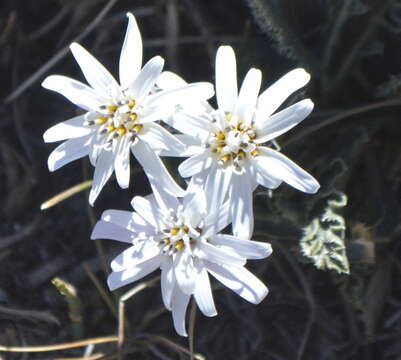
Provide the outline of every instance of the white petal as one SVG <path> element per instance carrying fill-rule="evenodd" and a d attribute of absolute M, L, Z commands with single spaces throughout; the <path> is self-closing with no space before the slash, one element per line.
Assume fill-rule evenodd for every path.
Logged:
<path fill-rule="evenodd" d="M 87 155 L 90 149 L 91 135 L 87 135 L 87 136 L 71 139 L 61 144 L 53 150 L 48 159 L 48 167 L 50 171 L 54 171 L 58 169 L 68 163 Z"/>
<path fill-rule="evenodd" d="M 178 186 L 167 170 L 164 164 L 151 148 L 145 143 L 139 140 L 136 145 L 132 147 L 132 151 L 134 155 L 142 166 L 148 178 L 150 183 L 154 186 L 161 186 L 168 192 L 172 195 L 177 197 L 184 196 L 185 192 Z"/>
<path fill-rule="evenodd" d="M 272 176 L 268 174 L 263 170 L 259 167 L 258 163 L 255 159 L 251 159 L 252 163 L 250 166 L 256 184 L 260 184 L 262 186 L 273 190 L 277 188 L 281 185 L 282 181 L 282 180 L 279 179 Z"/>
<path fill-rule="evenodd" d="M 187 337 L 187 334 L 185 324 L 185 320 L 186 310 L 190 299 L 190 295 L 184 294 L 177 285 L 174 288 L 172 300 L 172 309 L 173 321 L 175 329 L 179 335 Z"/>
<path fill-rule="evenodd" d="M 90 145 L 89 157 L 90 161 L 93 166 L 96 166 L 97 160 L 105 145 L 107 141 L 107 136 L 100 134 L 101 133 L 97 131 L 93 134 L 92 139 Z"/>
<path fill-rule="evenodd" d="M 150 106 L 155 106 L 159 107 L 166 106 L 173 106 L 179 104 L 185 105 L 186 102 L 200 101 L 210 99 L 214 94 L 213 85 L 209 83 L 205 82 L 201 82 L 197 83 L 193 83 L 177 88 L 169 90 L 161 91 L 149 96 L 146 100 L 145 105 Z"/>
<path fill-rule="evenodd" d="M 204 221 L 203 232 L 203 236 L 207 238 L 221 231 L 231 223 L 231 201 L 226 201 L 220 208 L 212 210 L 210 212 L 206 217 Z"/>
<path fill-rule="evenodd" d="M 133 282 L 142 278 L 159 268 L 161 261 L 163 258 L 160 254 L 136 266 L 120 272 L 114 272 L 110 274 L 107 280 L 110 290 L 114 290 L 121 287 Z"/>
<path fill-rule="evenodd" d="M 160 149 L 155 150 L 155 151 L 159 156 L 182 157 L 189 157 L 195 155 L 201 151 L 203 151 L 202 146 L 201 148 L 201 143 L 198 138 L 193 137 L 189 135 L 179 134 L 175 135 L 174 135 L 178 140 L 179 141 L 184 144 L 185 148 L 185 150 L 178 153 L 177 151 Z"/>
<path fill-rule="evenodd" d="M 180 142 L 178 138 L 170 133 L 160 125 L 156 123 L 151 123 L 149 124 L 145 124 L 138 136 L 140 140 L 142 140 L 148 144 L 152 149 L 162 149 L 173 152 L 179 153 L 185 151 L 185 145 Z"/>
<path fill-rule="evenodd" d="M 118 183 L 121 188 L 125 189 L 129 187 L 130 177 L 130 139 L 126 136 L 119 140 L 117 145 L 115 154 L 114 165 L 116 177 Z"/>
<path fill-rule="evenodd" d="M 155 56 L 146 63 L 132 84 L 129 88 L 130 95 L 138 101 L 141 102 L 142 99 L 148 95 L 150 91 L 154 86 L 158 78 L 162 71 L 164 64 L 164 59 L 159 56 Z"/>
<path fill-rule="evenodd" d="M 264 117 L 267 117 L 274 113 L 278 108 L 292 93 L 306 85 L 310 79 L 310 75 L 303 69 L 299 68 L 291 71 L 285 75 L 272 85 L 265 90 L 259 97 L 257 106 L 259 114 L 263 114 Z"/>
<path fill-rule="evenodd" d="M 248 259 L 260 259 L 268 257 L 272 252 L 271 244 L 267 243 L 247 240 L 240 239 L 230 235 L 221 234 L 217 234 L 210 239 L 211 244 L 227 247 L 235 250 L 239 255 Z"/>
<path fill-rule="evenodd" d="M 190 135 L 193 137 L 199 137 L 206 138 L 212 132 L 213 128 L 209 120 L 204 117 L 199 116 L 195 116 L 182 112 L 176 112 L 165 122 L 169 125 L 179 131 L 185 134 Z"/>
<path fill-rule="evenodd" d="M 239 94 L 236 106 L 236 113 L 240 121 L 242 120 L 245 124 L 250 124 L 252 120 L 256 107 L 257 100 L 260 88 L 262 75 L 260 70 L 253 68 L 248 71 L 248 72 L 242 84 Z"/>
<path fill-rule="evenodd" d="M 70 78 L 64 76 L 58 75 L 51 75 L 42 82 L 42 86 L 47 89 L 57 92 L 65 97 L 70 101 L 76 105 L 84 109 L 89 111 L 94 110 L 98 110 L 101 106 L 109 103 L 109 99 L 105 98 L 86 85 L 80 82 Z"/>
<path fill-rule="evenodd" d="M 76 43 L 71 43 L 70 48 L 86 79 L 93 89 L 94 89 L 107 98 L 111 97 L 112 92 L 119 88 L 118 84 L 114 78 L 102 64 L 95 58 L 84 48 L 80 45 Z"/>
<path fill-rule="evenodd" d="M 189 251 L 183 250 L 176 254 L 174 260 L 174 271 L 178 286 L 179 286 L 182 292 L 189 295 L 193 293 L 195 286 L 196 274 L 193 262 L 193 259 Z"/>
<path fill-rule="evenodd" d="M 114 272 L 119 272 L 127 269 L 132 267 L 136 267 L 142 263 L 149 260 L 154 257 L 160 254 L 160 250 L 155 242 L 151 240 L 145 240 L 141 241 L 125 250 L 112 260 L 111 267 Z"/>
<path fill-rule="evenodd" d="M 240 266 L 246 263 L 245 259 L 232 252 L 226 251 L 209 243 L 203 242 L 198 242 L 198 248 L 202 253 L 201 255 L 203 259 L 207 260 L 210 262 L 222 264 L 235 265 Z"/>
<path fill-rule="evenodd" d="M 150 224 L 154 226 L 152 227 L 158 228 L 160 222 L 163 218 L 163 214 L 161 210 L 155 202 L 143 197 L 139 196 L 135 196 L 132 201 L 131 204 L 136 212 L 144 219 Z"/>
<path fill-rule="evenodd" d="M 145 232 L 151 234 L 155 229 L 148 224 L 140 215 L 134 212 L 119 210 L 107 210 L 103 212 L 101 217 L 104 221 L 112 223 L 130 230 L 135 233 Z"/>
<path fill-rule="evenodd" d="M 238 96 L 237 74 L 235 54 L 231 46 L 220 46 L 216 55 L 216 95 L 219 109 L 228 112 L 233 112 L 235 108 L 235 104 Z"/>
<path fill-rule="evenodd" d="M 265 298 L 268 293 L 268 290 L 262 282 L 244 267 L 240 267 L 224 265 L 220 265 L 213 263 L 207 262 L 206 265 L 209 272 L 220 282 L 246 300 L 254 304 L 258 304 Z"/>
<path fill-rule="evenodd" d="M 248 239 L 252 238 L 254 222 L 253 215 L 252 186 L 248 171 L 242 174 L 233 174 L 230 197 L 232 205 L 231 210 L 233 232 L 234 236 L 244 239 Z"/>
<path fill-rule="evenodd" d="M 209 277 L 205 267 L 198 260 L 197 264 L 198 272 L 199 273 L 197 277 L 194 295 L 195 300 L 201 311 L 204 315 L 209 317 L 216 316 L 217 314 L 212 293 Z"/>
<path fill-rule="evenodd" d="M 262 114 L 258 115 L 255 122 L 255 128 L 257 136 L 255 140 L 256 143 L 263 143 L 272 140 L 291 129 L 302 121 L 312 112 L 314 105 L 310 99 L 305 99 L 267 118 Z"/>
<path fill-rule="evenodd" d="M 114 158 L 112 150 L 103 150 L 99 156 L 96 166 L 93 180 L 93 184 L 90 192 L 89 199 L 89 203 L 93 206 L 94 203 L 100 192 L 110 177 L 113 172 Z"/>
<path fill-rule="evenodd" d="M 174 287 L 176 286 L 175 283 L 173 268 L 171 257 L 166 257 L 161 265 L 161 289 L 163 302 L 165 306 L 168 310 L 171 310 L 172 302 L 172 298 Z"/>
<path fill-rule="evenodd" d="M 177 74 L 173 72 L 169 71 L 163 71 L 160 76 L 157 80 L 157 85 L 163 90 L 168 90 L 187 85 L 187 82 L 181 77 Z"/>
<path fill-rule="evenodd" d="M 87 115 L 80 115 L 55 125 L 50 128 L 43 134 L 43 138 L 46 143 L 54 142 L 63 140 L 67 139 L 81 137 L 89 134 L 94 131 L 91 127 L 83 125 Z"/>
<path fill-rule="evenodd" d="M 179 165 L 178 170 L 181 176 L 185 178 L 186 177 L 190 177 L 203 171 L 211 166 L 213 162 L 213 158 L 212 158 L 209 150 L 205 149 L 200 153 L 195 155 L 187 159 Z"/>
<path fill-rule="evenodd" d="M 101 220 L 96 223 L 91 235 L 91 239 L 109 239 L 123 242 L 127 243 L 131 243 L 135 237 L 135 233 L 134 233 L 126 228 L 120 226 L 113 223 Z"/>
<path fill-rule="evenodd" d="M 224 168 L 219 165 L 216 162 L 210 170 L 206 181 L 205 188 L 206 197 L 208 201 L 208 210 L 213 212 L 219 209 L 227 196 L 232 177 L 232 166 Z"/>
<path fill-rule="evenodd" d="M 125 37 L 120 56 L 119 68 L 119 72 L 120 82 L 122 88 L 128 88 L 132 84 L 140 70 L 142 65 L 142 41 L 140 32 L 134 16 L 130 13 L 127 13 L 129 21 Z"/>
<path fill-rule="evenodd" d="M 316 179 L 314 178 L 284 155 L 274 150 L 264 147 L 259 147 L 260 155 L 255 158 L 255 159 L 259 166 L 259 170 L 264 172 L 268 176 L 280 179 L 297 189 L 306 193 L 316 193 L 320 186 Z"/>
<path fill-rule="evenodd" d="M 184 197 L 183 202 L 183 211 L 185 215 L 192 227 L 197 227 L 200 222 L 203 218 L 206 212 L 206 200 L 205 193 L 201 190 L 193 193 L 189 193 Z"/>

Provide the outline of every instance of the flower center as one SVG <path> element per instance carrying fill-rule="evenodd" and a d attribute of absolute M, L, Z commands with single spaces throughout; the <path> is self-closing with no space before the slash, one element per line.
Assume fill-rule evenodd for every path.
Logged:
<path fill-rule="evenodd" d="M 241 170 L 243 162 L 247 160 L 250 157 L 257 156 L 259 152 L 257 148 L 259 145 L 253 142 L 256 137 L 256 133 L 251 123 L 248 127 L 240 120 L 230 113 L 226 114 L 226 126 L 224 130 L 219 130 L 211 135 L 207 143 L 207 147 L 210 147 L 212 152 L 219 158 L 219 164 L 227 166 L 232 164 L 238 172 Z"/>
<path fill-rule="evenodd" d="M 96 125 L 100 134 L 108 135 L 109 140 L 122 138 L 124 135 L 135 138 L 137 134 L 141 131 L 143 125 L 138 123 L 139 116 L 137 112 L 139 107 L 135 100 L 128 98 L 113 105 L 107 105 L 101 106 L 99 112 L 102 113 L 102 116 L 93 120 L 86 121 L 86 125 Z"/>

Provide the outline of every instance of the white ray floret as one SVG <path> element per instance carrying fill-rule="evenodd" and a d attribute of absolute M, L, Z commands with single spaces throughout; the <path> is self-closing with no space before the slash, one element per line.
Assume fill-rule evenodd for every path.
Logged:
<path fill-rule="evenodd" d="M 54 171 L 72 161 L 88 155 L 92 164 L 95 168 L 94 181 L 90 194 L 89 201 L 92 205 L 114 170 L 120 188 L 128 188 L 130 177 L 130 150 L 142 166 L 150 181 L 163 187 L 176 196 L 184 195 L 182 189 L 176 184 L 155 152 L 159 153 L 163 150 L 181 153 L 186 147 L 181 141 L 155 122 L 169 117 L 176 105 L 195 99 L 204 100 L 213 96 L 213 86 L 208 83 L 184 84 L 178 87 L 170 86 L 168 90 L 158 91 L 155 84 L 163 69 L 164 60 L 158 55 L 147 62 L 142 69 L 142 42 L 139 30 L 133 15 L 128 13 L 129 23 L 121 52 L 119 68 L 120 85 L 114 78 L 91 54 L 78 44 L 73 43 L 70 48 L 89 85 L 61 75 L 53 75 L 46 78 L 41 86 L 59 93 L 87 112 L 50 128 L 44 134 L 45 143 L 66 140 L 49 155 L 48 164 L 50 171 Z"/>
<path fill-rule="evenodd" d="M 115 258 L 111 264 L 113 272 L 108 279 L 108 286 L 113 290 L 138 280 L 159 268 L 161 269 L 161 284 L 162 298 L 166 308 L 172 312 L 175 329 L 181 336 L 186 336 L 185 316 L 190 297 L 193 296 L 202 313 L 209 317 L 217 314 L 210 285 L 209 274 L 249 302 L 256 304 L 263 300 L 268 291 L 265 285 L 244 267 L 247 259 L 260 259 L 269 256 L 272 251 L 270 244 L 239 238 L 218 233 L 230 223 L 229 207 L 227 203 L 220 208 L 207 212 L 205 194 L 201 189 L 190 187 L 194 191 L 188 192 L 183 198 L 178 199 L 159 189 L 154 189 L 154 195 L 143 197 L 135 197 L 132 202 L 135 212 L 128 212 L 109 210 L 104 213 L 101 220 L 96 224 L 92 234 L 92 239 L 105 238 L 132 243 L 130 247 Z"/>
<path fill-rule="evenodd" d="M 309 174 L 281 153 L 265 145 L 298 124 L 310 114 L 313 108 L 313 101 L 306 99 L 273 114 L 290 94 L 309 83 L 310 75 L 304 70 L 299 68 L 290 72 L 260 94 L 261 78 L 260 70 L 252 68 L 246 75 L 239 91 L 237 85 L 236 59 L 233 49 L 228 46 L 220 46 L 216 56 L 216 93 L 218 109 L 213 111 L 205 105 L 203 115 L 196 115 L 183 111 L 177 112 L 168 120 L 169 124 L 184 134 L 179 138 L 191 148 L 181 156 L 191 156 L 178 167 L 182 177 L 195 177 L 199 183 L 203 183 L 208 200 L 212 208 L 229 199 L 234 235 L 248 239 L 253 230 L 252 192 L 258 184 L 271 189 L 276 189 L 283 181 L 295 188 L 306 193 L 315 193 L 319 188 L 319 183 Z"/>

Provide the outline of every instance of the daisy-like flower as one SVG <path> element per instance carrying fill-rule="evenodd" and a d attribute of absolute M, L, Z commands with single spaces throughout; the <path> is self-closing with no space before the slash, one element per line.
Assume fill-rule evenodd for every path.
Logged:
<path fill-rule="evenodd" d="M 154 194 L 146 197 L 134 197 L 132 204 L 135 212 L 112 210 L 105 211 L 93 230 L 92 239 L 105 238 L 134 244 L 116 257 L 111 264 L 113 272 L 108 279 L 108 286 L 113 290 L 138 280 L 159 268 L 161 269 L 161 289 L 163 302 L 168 310 L 172 311 L 173 320 L 176 331 L 182 336 L 186 336 L 185 317 L 187 306 L 192 294 L 203 314 L 213 316 L 217 315 L 208 273 L 249 302 L 257 304 L 267 295 L 268 291 L 264 284 L 244 267 L 247 259 L 260 259 L 269 256 L 272 252 L 270 244 L 242 239 L 218 233 L 229 224 L 230 219 L 228 202 L 220 208 L 207 212 L 204 192 L 200 190 L 189 192 L 182 198 L 178 199 L 154 187 Z"/>
<path fill-rule="evenodd" d="M 142 166 L 150 181 L 161 186 L 176 196 L 183 196 L 183 190 L 176 184 L 155 152 L 166 150 L 173 150 L 179 153 L 185 149 L 185 145 L 154 121 L 166 119 L 174 109 L 176 105 L 195 98 L 204 99 L 210 98 L 214 93 L 212 85 L 207 83 L 190 84 L 164 91 L 158 91 L 155 84 L 164 67 L 164 61 L 159 55 L 148 61 L 142 69 L 142 42 L 139 30 L 133 15 L 128 13 L 129 22 L 121 52 L 119 65 L 120 85 L 114 78 L 99 62 L 80 45 L 73 43 L 70 48 L 84 75 L 90 86 L 61 75 L 53 75 L 46 78 L 41 86 L 63 95 L 74 104 L 87 111 L 85 114 L 73 118 L 52 127 L 44 133 L 44 142 L 52 142 L 69 139 L 56 148 L 49 156 L 48 165 L 50 171 L 54 171 L 72 161 L 88 155 L 95 170 L 89 201 L 92 205 L 114 170 L 120 188 L 128 188 L 130 178 L 130 149 Z"/>
<path fill-rule="evenodd" d="M 261 71 L 253 68 L 249 70 L 238 94 L 235 52 L 228 46 L 220 46 L 216 56 L 216 91 L 218 110 L 213 111 L 206 105 L 204 115 L 196 115 L 183 111 L 175 113 L 169 120 L 169 124 L 184 134 L 181 138 L 191 147 L 182 156 L 191 156 L 179 166 L 180 176 L 197 178 L 204 186 L 207 198 L 213 208 L 227 199 L 231 204 L 230 208 L 233 226 L 234 236 L 249 238 L 253 231 L 252 192 L 258 184 L 270 189 L 276 189 L 283 181 L 301 191 L 314 194 L 319 188 L 318 182 L 310 175 L 284 155 L 263 144 L 286 132 L 306 118 L 312 112 L 313 104 L 310 99 L 303 100 L 279 112 L 273 114 L 289 95 L 308 83 L 311 76 L 302 69 L 295 69 L 287 74 L 259 95 L 261 83 Z M 180 85 L 183 81 L 173 74 L 165 74 L 161 82 L 166 83 L 165 87 L 171 86 L 171 80 Z"/>

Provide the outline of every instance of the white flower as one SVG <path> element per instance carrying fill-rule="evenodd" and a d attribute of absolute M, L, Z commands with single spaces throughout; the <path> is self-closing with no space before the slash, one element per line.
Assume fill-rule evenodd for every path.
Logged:
<path fill-rule="evenodd" d="M 117 181 L 121 188 L 128 188 L 130 178 L 130 149 L 142 166 L 150 181 L 163 187 L 176 196 L 184 195 L 182 189 L 176 184 L 155 152 L 166 150 L 173 150 L 179 153 L 185 149 L 185 145 L 154 121 L 168 118 L 176 105 L 195 98 L 206 99 L 214 95 L 212 84 L 204 83 L 190 84 L 164 91 L 157 91 L 155 84 L 164 67 L 164 60 L 159 56 L 152 58 L 141 70 L 142 58 L 142 42 L 140 33 L 133 15 L 128 13 L 129 23 L 121 52 L 119 67 L 120 85 L 113 77 L 99 62 L 82 47 L 74 42 L 70 48 L 90 87 L 73 79 L 59 75 L 48 76 L 41 86 L 61 94 L 76 105 L 87 111 L 84 115 L 78 116 L 54 126 L 44 133 L 44 141 L 51 142 L 69 139 L 54 150 L 49 157 L 48 165 L 51 172 L 72 161 L 88 155 L 92 164 L 96 167 L 89 201 L 92 205 L 107 181 L 115 169 Z"/>
<path fill-rule="evenodd" d="M 138 280 L 159 268 L 161 269 L 161 286 L 163 302 L 172 313 L 175 329 L 181 336 L 186 336 L 185 323 L 185 314 L 191 295 L 193 295 L 202 313 L 209 317 L 217 315 L 210 285 L 209 273 L 223 284 L 251 303 L 257 304 L 267 295 L 268 291 L 264 284 L 244 267 L 247 259 L 258 259 L 268 257 L 272 252 L 270 244 L 241 239 L 228 235 L 218 234 L 218 232 L 227 226 L 230 220 L 228 203 L 212 212 L 207 211 L 205 197 L 203 191 L 188 192 L 182 199 L 178 199 L 164 192 L 154 188 L 154 194 L 147 197 L 134 197 L 132 204 L 135 212 L 112 210 L 105 211 L 93 230 L 91 239 L 106 238 L 134 244 L 111 261 L 112 272 L 108 279 L 109 288 L 113 290 Z"/>
<path fill-rule="evenodd" d="M 204 114 L 200 116 L 183 111 L 175 113 L 169 120 L 169 124 L 184 134 L 179 138 L 190 146 L 182 156 L 191 156 L 179 166 L 180 176 L 197 178 L 198 183 L 203 183 L 208 201 L 212 208 L 227 199 L 230 201 L 234 235 L 240 237 L 249 238 L 253 231 L 252 192 L 258 184 L 271 189 L 277 188 L 283 181 L 303 192 L 314 193 L 319 189 L 319 184 L 313 177 L 281 153 L 263 145 L 289 130 L 307 117 L 314 107 L 310 99 L 303 100 L 277 113 L 272 115 L 290 94 L 307 84 L 311 76 L 302 69 L 295 69 L 287 74 L 259 95 L 261 83 L 261 71 L 253 68 L 249 70 L 238 94 L 235 53 L 230 46 L 223 46 L 218 49 L 216 57 L 216 91 L 218 110 L 212 111 L 208 107 L 204 107 Z M 167 78 L 173 78 L 170 73 Z M 176 79 L 176 83 L 181 83 Z"/>

